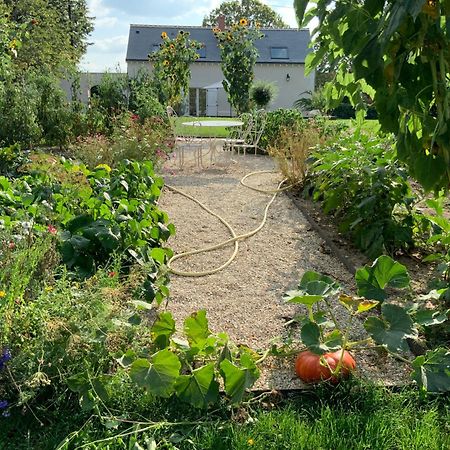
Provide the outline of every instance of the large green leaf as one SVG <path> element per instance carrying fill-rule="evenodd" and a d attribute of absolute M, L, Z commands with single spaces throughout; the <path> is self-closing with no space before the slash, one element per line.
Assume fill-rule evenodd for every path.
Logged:
<path fill-rule="evenodd" d="M 215 374 L 214 363 L 210 363 L 192 371 L 191 375 L 181 375 L 176 382 L 175 389 L 179 398 L 197 408 L 206 408 L 208 405 L 217 401 L 219 392 L 219 384 L 215 378 Z"/>
<path fill-rule="evenodd" d="M 338 292 L 340 288 L 339 284 L 329 277 L 313 271 L 306 271 L 301 280 L 297 290 L 287 291 L 283 298 L 286 302 L 290 303 L 303 304 L 307 306 L 311 306 L 315 303 L 320 301 L 325 297 L 330 296 Z"/>
<path fill-rule="evenodd" d="M 415 380 L 421 389 L 430 392 L 450 392 L 450 351 L 443 348 L 439 348 L 433 351 L 429 351 L 424 355 L 419 356 L 412 362 L 414 370 L 411 376 L 413 380 Z"/>
<path fill-rule="evenodd" d="M 358 295 L 371 299 L 382 301 L 387 298 L 387 294 L 384 289 L 387 285 L 394 288 L 404 288 L 409 286 L 410 280 L 406 267 L 387 256 L 383 255 L 376 259 L 371 266 L 365 266 L 357 270 L 355 277 L 358 288 Z"/>
<path fill-rule="evenodd" d="M 170 341 L 170 337 L 174 334 L 176 330 L 175 326 L 175 322 L 170 312 L 161 312 L 151 328 L 151 336 L 153 341 L 161 348 L 167 347 Z"/>
<path fill-rule="evenodd" d="M 174 386 L 180 372 L 181 364 L 177 356 L 166 348 L 152 355 L 150 361 L 142 358 L 136 360 L 131 364 L 130 373 L 131 379 L 139 386 L 145 388 L 154 395 L 164 397 L 169 397 L 174 391 Z"/>
<path fill-rule="evenodd" d="M 190 316 L 185 319 L 184 324 L 184 331 L 187 338 L 191 346 L 202 348 L 209 335 L 211 334 L 208 325 L 208 321 L 206 317 L 206 310 L 201 310 L 194 313 Z"/>
<path fill-rule="evenodd" d="M 243 354 L 240 359 L 240 365 L 243 367 L 239 367 L 226 359 L 220 363 L 220 367 L 225 383 L 225 391 L 233 403 L 239 403 L 242 399 L 246 389 L 250 388 L 258 378 L 259 372 L 250 356 L 246 354 Z"/>
<path fill-rule="evenodd" d="M 383 318 L 369 317 L 364 324 L 365 329 L 377 344 L 385 346 L 389 351 L 398 352 L 407 351 L 409 347 L 405 338 L 417 336 L 417 332 L 409 315 L 403 308 L 397 305 L 389 304 L 382 304 L 382 312 Z"/>
<path fill-rule="evenodd" d="M 418 324 L 424 326 L 431 326 L 441 324 L 447 321 L 450 313 L 449 309 L 445 311 L 437 311 L 429 309 L 421 309 L 416 312 L 414 316 L 414 321 Z"/>
<path fill-rule="evenodd" d="M 342 335 L 340 331 L 336 329 L 326 335 L 322 339 L 319 326 L 313 322 L 308 322 L 301 327 L 301 339 L 303 344 L 312 352 L 321 355 L 328 352 L 337 350 L 342 347 Z"/>

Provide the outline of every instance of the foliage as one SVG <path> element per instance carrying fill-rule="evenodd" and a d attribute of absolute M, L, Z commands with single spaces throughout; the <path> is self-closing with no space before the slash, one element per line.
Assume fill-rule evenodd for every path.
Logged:
<path fill-rule="evenodd" d="M 11 277 L 17 274 L 17 262 L 28 254 L 37 264 L 26 268 L 26 283 L 22 283 L 22 292 L 16 292 L 19 300 L 2 306 L 2 312 L 7 324 L 2 323 L 2 340 L 4 345 L 6 338 L 13 357 L 10 366 L 11 373 L 3 375 L 0 390 L 0 397 L 6 392 L 13 408 L 40 408 L 55 402 L 61 408 L 69 398 L 63 393 L 67 390 L 66 381 L 84 369 L 91 374 L 109 371 L 113 364 L 113 354 L 127 349 L 144 330 L 122 325 L 133 315 L 134 309 L 131 305 L 133 289 L 137 288 L 135 280 L 127 280 L 127 287 L 123 286 L 116 271 L 120 265 L 120 261 L 98 272 L 96 277 L 84 283 L 73 283 L 65 271 L 60 272 L 57 280 L 52 277 L 59 260 L 55 258 L 49 265 L 48 260 L 55 243 L 49 249 L 48 239 L 44 237 L 44 241 L 36 240 L 29 246 L 19 242 L 10 256 L 11 269 L 15 267 L 16 272 L 10 272 Z M 121 297 L 122 307 L 117 307 L 117 296 Z M 10 279 L 5 288 L 10 289 L 14 280 Z"/>
<path fill-rule="evenodd" d="M 23 152 L 18 144 L 7 147 L 0 148 L 0 176 L 12 177 L 18 175 L 19 171 L 25 163 L 29 162 L 27 155 Z"/>
<path fill-rule="evenodd" d="M 323 146 L 312 154 L 313 160 L 308 172 L 305 190 L 316 201 L 320 201 L 324 212 L 333 214 L 339 221 L 339 230 L 350 235 L 355 244 L 370 257 L 374 258 L 385 252 L 393 253 L 398 249 L 411 247 L 413 243 L 413 231 L 415 223 L 412 211 L 414 197 L 408 182 L 406 169 L 397 160 L 390 141 L 380 137 L 372 138 L 358 132 L 350 136 L 345 136 L 330 144 Z"/>
<path fill-rule="evenodd" d="M 149 73 L 146 71 L 139 71 L 136 77 L 130 79 L 129 82 L 130 91 L 129 106 L 130 110 L 136 114 L 141 122 L 148 118 L 158 117 L 162 118 L 166 118 L 166 112 L 163 106 L 159 101 L 157 92 L 155 90 L 155 86 Z"/>
<path fill-rule="evenodd" d="M 0 121 L 2 125 L 0 128 L 0 142 L 4 145 L 12 145 L 16 143 L 21 143 L 25 146 L 31 147 L 33 144 L 40 141 L 42 136 L 42 131 L 38 121 L 37 113 L 39 98 L 39 93 L 35 84 L 28 82 L 29 78 L 26 76 L 19 80 L 14 80 L 10 78 L 4 81 L 3 89 L 0 92 Z"/>
<path fill-rule="evenodd" d="M 361 106 L 362 90 L 373 98 L 382 130 L 396 134 L 396 146 L 399 158 L 407 164 L 411 175 L 417 179 L 426 190 L 448 189 L 450 180 L 450 85 L 448 76 L 450 69 L 450 39 L 448 21 L 450 6 L 448 1 L 429 1 L 417 0 L 409 2 L 407 8 L 403 1 L 356 2 L 319 0 L 315 7 L 305 15 L 307 0 L 295 0 L 295 6 L 299 23 L 306 24 L 316 15 L 319 19 L 317 39 L 318 51 L 310 55 L 307 62 L 311 68 L 318 64 L 324 54 L 337 69 L 336 81 L 328 86 L 330 97 L 337 101 L 347 94 L 357 109 Z"/>
<path fill-rule="evenodd" d="M 250 89 L 254 78 L 253 69 L 258 56 L 254 43 L 255 39 L 261 39 L 264 35 L 256 28 L 250 28 L 246 18 L 241 18 L 240 21 L 231 26 L 228 30 L 212 29 L 217 40 L 221 56 L 221 68 L 224 76 L 223 87 L 227 93 L 229 102 L 238 114 L 249 112 L 250 106 Z"/>
<path fill-rule="evenodd" d="M 288 179 L 288 184 L 294 185 L 303 181 L 306 175 L 307 161 L 313 147 L 325 140 L 321 136 L 317 121 L 300 121 L 291 127 L 282 127 L 275 143 L 268 148 L 268 153 L 275 159 L 280 170 L 284 178 Z"/>
<path fill-rule="evenodd" d="M 309 111 L 316 110 L 320 112 L 320 114 L 325 115 L 327 114 L 329 110 L 327 106 L 326 98 L 322 89 L 316 89 L 314 92 L 308 91 L 300 93 L 301 97 L 294 102 L 293 106 L 303 111 Z M 303 94 L 306 94 L 310 97 L 304 97 Z"/>
<path fill-rule="evenodd" d="M 175 338 L 175 323 L 170 312 L 161 312 L 151 328 L 152 347 L 142 349 L 140 355 L 130 351 L 126 352 L 119 361 L 121 365 L 128 369 L 131 379 L 139 386 L 144 388 L 154 396 L 169 397 L 175 394 L 179 398 L 197 408 L 205 408 L 218 401 L 219 391 L 219 376 L 221 376 L 225 391 L 233 404 L 241 402 L 246 389 L 252 386 L 260 374 L 255 364 L 254 354 L 244 346 L 238 348 L 231 343 L 225 332 L 214 336 L 209 329 L 205 311 L 198 311 L 184 320 L 184 333 L 187 340 Z"/>
<path fill-rule="evenodd" d="M 14 414 L 2 423 L 3 432 L 0 436 L 0 447 L 8 445 L 16 450 L 46 450 L 58 448 L 66 450 L 83 446 L 91 450 L 121 450 L 125 448 L 168 449 L 174 450 L 211 449 L 219 450 L 238 449 L 276 450 L 285 449 L 299 450 L 316 448 L 327 449 L 377 450 L 414 449 L 441 450 L 449 447 L 448 425 L 449 415 L 446 399 L 441 396 L 432 396 L 424 401 L 414 389 L 403 387 L 395 390 L 371 384 L 352 381 L 331 387 L 324 385 L 312 390 L 281 395 L 265 393 L 260 401 L 253 398 L 250 404 L 241 406 L 237 412 L 224 405 L 207 414 L 202 410 L 197 410 L 174 400 L 155 401 L 148 396 L 134 394 L 127 385 L 116 384 L 114 395 L 116 409 L 134 412 L 122 416 L 123 421 L 106 421 L 78 411 L 71 401 L 64 408 L 48 409 L 40 418 L 47 422 L 43 428 L 31 415 Z M 140 423 L 125 422 L 125 417 Z"/>
<path fill-rule="evenodd" d="M 7 76 L 10 72 L 13 60 L 17 57 L 17 50 L 21 47 L 23 38 L 26 38 L 26 32 L 27 24 L 22 24 L 20 25 L 10 21 L 10 11 L 3 2 L 0 6 L 0 75 L 2 78 Z"/>
<path fill-rule="evenodd" d="M 0 219 L 5 227 L 12 230 L 26 228 L 41 232 L 50 231 L 54 233 L 59 231 L 60 249 L 63 261 L 76 275 L 82 278 L 93 275 L 98 268 L 107 264 L 115 252 L 123 254 L 122 262 L 126 266 L 137 263 L 147 267 L 148 274 L 143 294 L 149 302 L 156 297 L 159 302 L 166 294 L 160 290 L 158 273 L 166 258 L 171 256 L 171 250 L 159 248 L 174 232 L 173 224 L 166 226 L 168 220 L 167 215 L 156 207 L 163 181 L 155 176 L 151 162 L 123 161 L 113 169 L 106 165 L 100 165 L 91 171 L 82 166 L 66 161 L 53 160 L 47 167 L 43 164 L 29 175 L 10 181 L 0 176 Z M 47 174 L 44 168 L 51 169 Z"/>
<path fill-rule="evenodd" d="M 130 115 L 126 113 L 127 117 L 114 127 L 111 136 L 100 134 L 80 138 L 71 146 L 70 153 L 73 157 L 80 160 L 92 169 L 99 164 L 105 164 L 114 167 L 124 159 L 135 160 L 149 160 L 153 162 L 155 168 L 159 168 L 167 158 L 172 149 L 171 133 L 167 123 L 159 117 L 154 116 L 142 119 L 136 115 Z"/>
<path fill-rule="evenodd" d="M 285 109 L 281 108 L 276 110 L 268 112 L 265 128 L 260 140 L 262 148 L 276 147 L 284 130 L 303 130 L 309 128 L 315 128 L 318 133 L 318 138 L 323 139 L 330 139 L 338 135 L 348 127 L 344 124 L 339 122 L 333 122 L 329 121 L 317 115 L 308 125 L 306 120 L 304 120 L 301 113 L 296 109 Z"/>
<path fill-rule="evenodd" d="M 443 191 L 439 195 L 432 199 L 426 199 L 426 206 L 433 211 L 433 214 L 425 213 L 423 215 L 429 226 L 429 236 L 424 246 L 432 252 L 422 260 L 425 262 L 436 262 L 438 263 L 435 269 L 436 273 L 431 286 L 437 296 L 442 300 L 448 303 L 450 302 L 450 222 L 445 211 L 445 206 L 447 201 L 447 197 Z"/>
<path fill-rule="evenodd" d="M 128 109 L 128 80 L 126 74 L 118 73 L 112 73 L 108 72 L 103 75 L 99 84 L 93 96 L 98 98 L 98 106 L 104 110 L 109 116 L 114 116 Z"/>
<path fill-rule="evenodd" d="M 9 76 L 3 80 L 3 89 L 0 89 L 0 118 L 2 125 L 0 132 L 0 141 L 6 145 L 21 144 L 29 148 L 42 143 L 50 145 L 66 146 L 72 138 L 75 131 L 74 122 L 81 116 L 82 112 L 75 114 L 69 106 L 65 94 L 60 85 L 60 79 L 54 75 L 30 70 L 22 76 L 13 77 Z"/>
<path fill-rule="evenodd" d="M 419 331 L 424 325 L 424 320 L 416 321 L 419 317 L 416 310 L 384 301 L 381 307 L 381 316 L 373 315 L 365 318 L 364 327 L 370 337 L 362 341 L 351 341 L 350 334 L 355 320 L 378 306 L 379 302 L 372 298 L 377 298 L 379 293 L 367 288 L 370 283 L 379 290 L 388 285 L 399 288 L 409 287 L 409 276 L 405 268 L 387 256 L 382 256 L 376 260 L 372 266 L 361 269 L 357 272 L 358 295 L 364 294 L 368 297 L 357 297 L 341 293 L 341 286 L 328 276 L 310 271 L 306 272 L 301 279 L 297 289 L 286 293 L 284 298 L 286 302 L 304 305 L 309 313 L 305 316 L 299 316 L 294 319 L 301 324 L 300 334 L 302 343 L 310 352 L 320 355 L 340 351 L 342 356 L 336 367 L 330 367 L 326 359 L 322 361 L 329 369 L 332 375 L 337 377 L 342 369 L 344 350 L 355 350 L 363 345 L 370 348 L 375 344 L 396 355 L 409 351 L 408 339 L 417 340 Z M 442 348 L 430 350 L 411 361 L 400 355 L 401 360 L 409 364 L 413 370 L 412 377 L 417 382 L 420 389 L 432 392 L 446 392 L 450 390 L 450 352 Z M 348 316 L 347 323 L 337 322 L 331 306 L 331 299 L 337 300 L 346 309 Z M 437 325 L 440 321 L 431 321 L 429 326 Z M 447 313 L 444 314 L 443 320 L 448 322 Z M 423 308 L 419 310 L 426 312 L 431 311 Z M 381 298 L 386 301 L 386 295 Z"/>
<path fill-rule="evenodd" d="M 266 125 L 260 141 L 263 148 L 268 148 L 276 145 L 280 137 L 281 132 L 285 129 L 295 128 L 302 123 L 302 116 L 298 110 L 281 108 L 267 113 Z"/>
<path fill-rule="evenodd" d="M 214 27 L 218 25 L 217 20 L 220 15 L 224 16 L 226 26 L 230 28 L 233 24 L 238 23 L 241 18 L 247 18 L 250 26 L 268 28 L 288 28 L 288 25 L 284 23 L 280 15 L 275 12 L 270 6 L 264 4 L 258 0 L 246 0 L 240 1 L 233 0 L 222 2 L 220 6 L 211 11 L 203 20 L 202 27 Z"/>
<path fill-rule="evenodd" d="M 277 89 L 274 84 L 260 80 L 255 81 L 250 89 L 250 97 L 251 99 L 258 109 L 265 108 L 275 99 L 277 93 Z"/>
<path fill-rule="evenodd" d="M 62 73 L 62 67 L 74 67 L 86 50 L 87 46 L 87 37 L 93 29 L 92 18 L 88 17 L 86 0 L 4 0 L 10 12 L 8 19 L 13 26 L 27 24 L 28 37 L 17 51 L 17 57 L 14 63 L 16 69 L 21 72 L 33 69 Z"/>
<path fill-rule="evenodd" d="M 189 39 L 190 33 L 181 30 L 173 40 L 164 31 L 161 36 L 162 40 L 159 50 L 150 54 L 149 59 L 153 64 L 153 81 L 156 92 L 158 92 L 160 103 L 169 105 L 174 107 L 180 104 L 184 95 L 187 95 L 189 89 L 190 75 L 190 64 L 199 58 L 197 51 L 203 45 L 197 41 Z"/>

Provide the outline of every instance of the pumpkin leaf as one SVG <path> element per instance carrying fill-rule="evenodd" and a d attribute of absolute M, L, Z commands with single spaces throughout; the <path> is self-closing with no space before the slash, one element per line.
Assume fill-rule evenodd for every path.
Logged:
<path fill-rule="evenodd" d="M 378 305 L 379 303 L 378 301 L 368 300 L 363 297 L 355 297 L 344 294 L 339 295 L 339 302 L 351 312 L 357 314 L 363 313 L 368 311 Z"/>
<path fill-rule="evenodd" d="M 322 341 L 319 325 L 313 322 L 308 322 L 301 327 L 301 339 L 304 345 L 312 352 L 319 355 L 332 351 L 334 351 L 342 347 L 342 333 L 336 329 L 327 334 Z"/>
<path fill-rule="evenodd" d="M 239 403 L 242 399 L 246 389 L 250 388 L 258 378 L 259 372 L 256 366 L 250 356 L 244 353 L 240 359 L 241 368 L 232 363 L 228 359 L 224 359 L 220 364 L 220 368 L 225 384 L 225 393 L 230 396 L 233 403 Z"/>
<path fill-rule="evenodd" d="M 175 333 L 175 322 L 170 312 L 161 312 L 156 320 L 150 329 L 152 340 L 159 348 L 165 348 L 169 345 L 171 336 Z"/>
<path fill-rule="evenodd" d="M 371 266 L 365 266 L 357 270 L 355 277 L 358 288 L 358 295 L 371 299 L 382 301 L 387 298 L 387 294 L 384 289 L 388 286 L 395 288 L 404 288 L 409 286 L 410 280 L 406 267 L 387 256 L 383 255 L 376 259 Z"/>
<path fill-rule="evenodd" d="M 340 285 L 327 276 L 313 271 L 306 271 L 301 280 L 297 290 L 288 291 L 284 296 L 284 301 L 288 303 L 303 304 L 307 306 L 311 306 L 316 303 L 329 296 L 336 294 L 340 290 Z"/>
<path fill-rule="evenodd" d="M 412 379 L 416 381 L 421 390 L 431 392 L 450 392 L 450 351 L 443 348 L 439 348 L 433 351 L 429 351 L 424 355 L 418 356 L 412 363 L 414 371 L 411 375 Z"/>
<path fill-rule="evenodd" d="M 206 317 L 206 310 L 200 310 L 185 319 L 184 324 L 184 331 L 189 342 L 192 347 L 202 348 L 205 344 L 207 340 L 211 333 L 208 327 L 208 321 Z"/>
<path fill-rule="evenodd" d="M 164 397 L 169 397 L 174 391 L 174 386 L 180 372 L 181 364 L 177 356 L 167 349 L 163 349 L 153 355 L 149 360 L 141 358 L 136 360 L 131 364 L 130 377 L 137 385 L 146 389 L 153 395 Z"/>
<path fill-rule="evenodd" d="M 365 329 L 377 344 L 385 346 L 390 352 L 398 352 L 407 351 L 409 347 L 405 338 L 411 337 L 415 337 L 417 334 L 410 316 L 403 308 L 397 305 L 389 304 L 382 304 L 382 319 L 375 317 L 371 317 L 367 318 L 364 324 Z"/>
<path fill-rule="evenodd" d="M 215 376 L 214 363 L 210 363 L 195 370 L 194 369 L 190 375 L 181 375 L 176 382 L 175 389 L 178 397 L 182 400 L 200 409 L 205 408 L 210 404 L 216 402 L 219 394 L 219 383 L 216 381 Z"/>
<path fill-rule="evenodd" d="M 441 324 L 448 320 L 448 317 L 450 313 L 450 309 L 443 311 L 437 311 L 429 309 L 421 309 L 416 312 L 414 316 L 414 321 L 418 324 L 424 326 L 431 326 Z"/>

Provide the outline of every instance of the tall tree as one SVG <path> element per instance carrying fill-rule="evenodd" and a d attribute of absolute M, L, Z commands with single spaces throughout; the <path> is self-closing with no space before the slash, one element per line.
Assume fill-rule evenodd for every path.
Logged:
<path fill-rule="evenodd" d="M 63 68 L 74 67 L 86 50 L 88 34 L 93 30 L 92 19 L 88 17 L 87 12 L 86 0 L 3 0 L 10 9 L 9 20 L 16 24 L 28 24 L 28 35 L 20 49 L 18 49 L 15 64 L 18 68 L 26 70 L 32 68 L 46 69 L 55 72 Z"/>
<path fill-rule="evenodd" d="M 308 55 L 306 63 L 310 67 L 318 66 L 325 55 L 332 66 L 336 68 L 336 79 L 327 85 L 330 98 L 338 102 L 344 96 L 348 96 L 354 105 L 360 104 L 365 92 L 373 98 L 382 130 L 396 134 L 396 145 L 398 156 L 408 165 L 410 173 L 428 190 L 450 190 L 450 0 L 444 0 L 376 0 L 318 0 L 312 10 L 305 13 L 308 0 L 294 0 L 299 23 L 306 26 L 315 15 L 319 20 L 315 42 L 317 51 Z"/>
<path fill-rule="evenodd" d="M 220 15 L 225 16 L 225 26 L 230 27 L 234 24 L 238 23 L 241 18 L 245 18 L 248 22 L 249 26 L 255 26 L 265 28 L 288 28 L 288 25 L 282 20 L 281 16 L 268 6 L 257 0 L 242 0 L 241 2 L 237 0 L 223 2 L 219 7 L 211 11 L 209 15 L 204 18 L 202 26 L 207 27 L 215 27 L 217 24 L 217 20 Z"/>

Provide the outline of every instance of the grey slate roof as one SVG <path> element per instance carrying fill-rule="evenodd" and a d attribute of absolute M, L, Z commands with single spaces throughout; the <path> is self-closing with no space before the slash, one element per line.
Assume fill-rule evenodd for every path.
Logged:
<path fill-rule="evenodd" d="M 126 59 L 128 61 L 147 61 L 149 53 L 162 42 L 161 35 L 163 31 L 167 32 L 170 38 L 174 38 L 180 30 L 186 31 L 190 33 L 190 38 L 206 44 L 206 57 L 198 59 L 199 62 L 220 62 L 220 55 L 216 40 L 211 28 L 186 26 L 142 25 L 137 25 L 131 24 Z M 259 52 L 258 63 L 304 63 L 306 56 L 309 52 L 308 46 L 310 41 L 309 29 L 292 29 L 260 29 L 265 37 L 255 42 L 255 45 Z M 271 47 L 287 47 L 289 59 L 271 59 Z"/>

